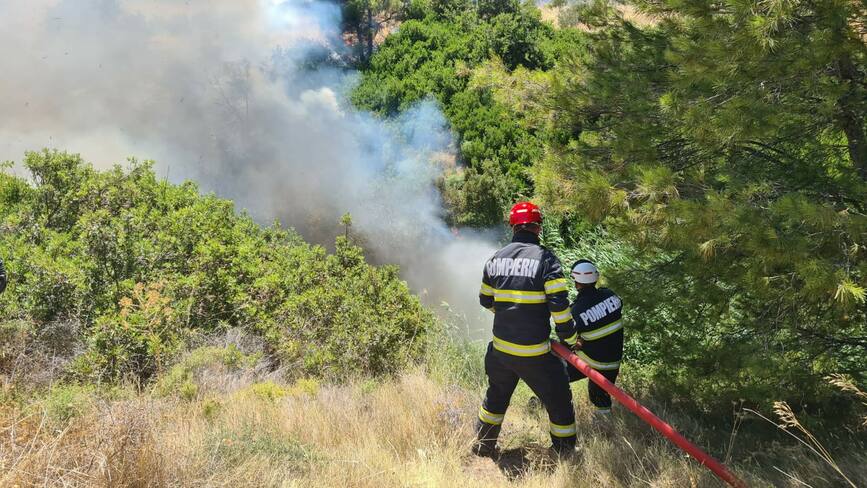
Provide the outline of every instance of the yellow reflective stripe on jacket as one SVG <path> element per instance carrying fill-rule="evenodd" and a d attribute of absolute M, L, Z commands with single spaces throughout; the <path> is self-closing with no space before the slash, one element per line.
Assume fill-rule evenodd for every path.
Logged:
<path fill-rule="evenodd" d="M 484 283 L 482 283 L 481 288 L 479 293 L 482 295 L 489 296 L 494 296 L 494 292 L 495 290 L 490 286 Z"/>
<path fill-rule="evenodd" d="M 557 278 L 559 279 L 550 280 L 545 283 L 545 292 L 548 294 L 552 294 L 563 291 L 568 291 L 568 281 L 564 278 Z"/>
<path fill-rule="evenodd" d="M 582 351 L 578 351 L 577 355 L 581 359 L 594 369 L 599 370 L 612 370 L 619 369 L 620 361 L 607 363 L 597 361 L 593 359 L 588 356 Z"/>
<path fill-rule="evenodd" d="M 566 343 L 572 346 L 573 346 L 577 343 L 578 335 L 577 333 L 572 336 L 566 339 L 565 340 Z"/>
<path fill-rule="evenodd" d="M 495 414 L 488 411 L 482 407 L 480 407 L 479 415 L 479 419 L 483 422 L 493 425 L 498 425 L 502 424 L 504 418 L 504 414 Z"/>
<path fill-rule="evenodd" d="M 562 425 L 556 424 L 552 422 L 550 425 L 550 430 L 551 434 L 557 437 L 569 437 L 573 436 L 577 434 L 577 428 L 575 423 L 567 425 Z"/>
<path fill-rule="evenodd" d="M 532 304 L 537 304 L 546 303 L 547 299 L 546 294 L 540 291 L 508 290 L 493 289 L 495 301 L 500 302 L 525 303 Z"/>
<path fill-rule="evenodd" d="M 581 338 L 585 340 L 590 341 L 597 340 L 607 336 L 623 328 L 622 321 L 618 320 L 618 321 L 590 331 L 581 333 Z"/>
<path fill-rule="evenodd" d="M 515 356 L 526 357 L 540 356 L 549 352 L 550 350 L 550 341 L 546 341 L 542 343 L 530 345 L 523 345 L 505 341 L 494 336 L 493 339 L 493 347 L 501 352 Z"/>
<path fill-rule="evenodd" d="M 572 316 L 571 312 L 569 308 L 568 308 L 560 312 L 551 312 L 551 315 L 555 323 L 560 324 L 568 322 L 572 320 Z"/>

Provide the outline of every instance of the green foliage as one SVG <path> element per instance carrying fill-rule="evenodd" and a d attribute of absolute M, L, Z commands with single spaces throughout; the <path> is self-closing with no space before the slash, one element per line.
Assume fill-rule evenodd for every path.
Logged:
<path fill-rule="evenodd" d="M 420 13 L 421 14 L 411 17 L 420 20 L 425 18 L 429 13 L 438 18 L 444 19 L 456 17 L 469 10 L 471 3 L 469 0 L 431 0 Z"/>
<path fill-rule="evenodd" d="M 214 399 L 205 399 L 202 403 L 201 407 L 202 409 L 202 414 L 205 418 L 209 420 L 213 420 L 219 413 L 222 409 L 222 404 L 218 401 Z"/>
<path fill-rule="evenodd" d="M 603 2 L 577 7 L 576 16 L 588 30 L 586 50 L 569 53 L 553 72 L 552 117 L 562 138 L 552 138 L 548 155 L 534 167 L 537 194 L 549 212 L 577 225 L 565 225 L 563 239 L 566 248 L 581 237 L 581 220 L 597 223 L 613 241 L 627 244 L 622 268 L 612 268 L 607 276 L 627 304 L 631 358 L 653 366 L 656 383 L 672 393 L 701 402 L 740 398 L 759 403 L 778 397 L 815 408 L 831 396 L 821 377 L 833 372 L 849 372 L 863 381 L 867 359 L 867 311 L 863 298 L 867 267 L 864 251 L 867 240 L 867 184 L 858 147 L 865 134 L 863 82 L 867 69 L 867 49 L 851 20 L 864 12 L 853 3 L 767 4 L 728 2 L 713 6 L 663 1 L 641 2 L 648 11 L 662 15 L 655 24 L 639 26 L 623 19 L 618 10 Z"/>
<path fill-rule="evenodd" d="M 519 12 L 520 8 L 520 3 L 516 0 L 478 0 L 476 9 L 478 16 L 483 19 L 488 20 L 503 14 L 514 14 Z"/>
<path fill-rule="evenodd" d="M 234 344 L 224 347 L 203 347 L 192 350 L 158 379 L 155 386 L 156 392 L 160 395 L 165 396 L 180 392 L 185 399 L 190 400 L 198 396 L 200 378 L 207 373 L 227 373 L 236 372 L 253 367 L 260 358 L 258 354 L 247 355 L 242 352 Z"/>
<path fill-rule="evenodd" d="M 275 403 L 282 398 L 289 395 L 289 389 L 270 381 L 264 381 L 266 382 L 255 383 L 250 386 L 250 393 L 260 399 L 268 402 Z"/>
<path fill-rule="evenodd" d="M 487 53 L 487 47 L 475 32 L 479 21 L 467 14 L 455 20 L 463 27 L 469 29 L 470 33 L 462 32 L 453 24 L 435 20 L 409 21 L 402 24 L 399 31 L 388 37 L 373 57 L 368 68 L 363 71 L 364 76 L 353 94 L 353 100 L 356 105 L 384 115 L 393 115 L 432 94 L 439 100 L 447 104 L 451 97 L 464 90 L 466 84 L 467 68 L 483 60 Z"/>
<path fill-rule="evenodd" d="M 295 439 L 290 438 L 275 429 L 249 422 L 244 422 L 239 425 L 234 425 L 230 428 L 222 428 L 211 431 L 205 441 L 205 448 L 215 464 L 233 466 L 241 466 L 255 458 L 263 458 L 300 473 L 314 466 L 318 456 L 313 450 L 305 446 Z"/>
<path fill-rule="evenodd" d="M 290 389 L 290 393 L 297 395 L 304 395 L 315 396 L 319 391 L 320 387 L 320 383 L 316 380 L 312 378 L 299 378 L 294 383 Z"/>
<path fill-rule="evenodd" d="M 74 418 L 85 414 L 91 410 L 95 404 L 95 392 L 93 386 L 85 386 L 73 384 L 53 386 L 48 392 L 43 403 L 47 417 L 58 425 L 63 425 Z"/>
<path fill-rule="evenodd" d="M 547 59 L 540 46 L 542 38 L 551 37 L 548 25 L 540 23 L 538 11 L 534 9 L 528 9 L 526 13 L 518 11 L 500 14 L 492 18 L 489 36 L 490 48 L 493 53 L 502 60 L 509 69 L 514 69 L 520 66 L 531 68 L 541 68 L 546 66 Z"/>
<path fill-rule="evenodd" d="M 131 160 L 128 168 L 97 171 L 73 154 L 47 151 L 27 154 L 24 165 L 33 172 L 32 183 L 0 172 L 0 243 L 11 279 L 9 288 L 0 298 L 0 320 L 22 319 L 32 321 L 37 332 L 60 320 L 82 324 L 88 349 L 74 361 L 74 370 L 79 376 L 108 379 L 135 376 L 145 379 L 168 367 L 191 337 L 237 327 L 262 335 L 283 360 L 290 361 L 300 374 L 335 374 L 343 368 L 361 373 L 382 374 L 397 370 L 402 362 L 419 354 L 413 338 L 422 338 L 433 319 L 410 292 L 393 267 L 376 268 L 366 263 L 361 250 L 343 236 L 338 239 L 336 255 L 328 255 L 322 248 L 305 244 L 295 233 L 278 227 L 262 228 L 246 215 L 236 213 L 231 202 L 200 194 L 194 184 L 173 185 L 156 179 L 150 164 Z"/>
<path fill-rule="evenodd" d="M 490 91 L 483 89 L 473 89 L 458 94 L 453 98 L 451 106 L 445 111 L 450 118 L 454 130 L 461 134 L 460 150 L 462 160 L 478 171 L 484 170 L 483 166 L 485 161 L 492 161 L 499 167 L 499 171 L 507 174 L 511 178 L 510 186 L 520 190 L 527 188 L 528 182 L 527 169 L 535 159 L 542 156 L 542 145 L 540 140 L 536 138 L 517 121 L 512 119 L 507 108 L 494 101 Z"/>
<path fill-rule="evenodd" d="M 460 161 L 469 171 L 453 176 L 449 184 L 449 210 L 455 223 L 482 227 L 501 222 L 506 207 L 516 195 L 528 193 L 531 183 L 527 169 L 543 152 L 543 127 L 527 123 L 508 108 L 507 104 L 495 99 L 492 87 L 470 83 L 475 69 L 493 57 L 501 61 L 505 69 L 549 69 L 552 65 L 552 55 L 562 49 L 563 38 L 541 19 L 536 7 L 511 1 L 494 0 L 479 3 L 477 9 L 437 2 L 432 3 L 432 13 L 422 19 L 404 22 L 398 31 L 389 36 L 364 68 L 362 78 L 352 95 L 353 102 L 358 106 L 389 117 L 430 96 L 442 104 L 446 116 L 457 136 L 460 147 Z M 474 191 L 492 178 L 497 179 L 496 188 L 484 196 L 477 196 Z M 474 200 L 481 200 L 482 209 L 476 207 Z"/>
<path fill-rule="evenodd" d="M 250 395 L 261 400 L 271 403 L 276 403 L 281 399 L 285 397 L 300 396 L 315 396 L 319 390 L 319 384 L 316 380 L 308 378 L 299 378 L 290 386 L 283 386 L 271 381 L 266 381 L 254 383 L 248 388 L 239 392 L 240 396 Z"/>
<path fill-rule="evenodd" d="M 483 227 L 491 223 L 504 221 L 504 210 L 511 204 L 509 197 L 514 191 L 511 186 L 510 181 L 491 160 L 485 160 L 479 169 L 469 168 L 465 171 L 452 173 L 443 178 L 440 184 L 440 189 L 446 204 L 453 212 L 453 223 L 460 226 Z"/>
<path fill-rule="evenodd" d="M 400 280 L 397 268 L 392 266 L 374 267 L 365 264 L 362 250 L 354 245 L 343 235 L 336 239 L 335 254 L 321 257 L 306 268 L 306 279 L 311 281 L 309 286 L 286 298 L 278 312 L 279 320 L 273 324 L 264 323 L 259 327 L 268 327 L 266 334 L 270 336 L 279 335 L 283 360 L 299 362 L 303 370 L 336 377 L 345 377 L 352 374 L 364 374 L 395 370 L 408 359 L 419 354 L 426 325 L 431 321 L 430 314 L 421 307 L 404 282 Z"/>
<path fill-rule="evenodd" d="M 483 359 L 485 355 L 486 344 L 476 341 L 468 341 L 465 336 L 456 325 L 445 323 L 437 332 L 429 335 L 426 347 L 425 366 L 427 376 L 443 384 L 455 384 L 461 387 L 476 390 L 484 387 L 486 380 Z"/>
<path fill-rule="evenodd" d="M 149 377 L 163 369 L 167 360 L 172 359 L 184 343 L 183 336 L 186 332 L 171 305 L 172 299 L 162 294 L 162 284 L 151 284 L 146 287 L 142 284 L 136 284 L 130 296 L 120 300 L 120 311 L 100 316 L 96 321 L 89 337 L 90 346 L 87 353 L 77 358 L 75 370 L 85 376 L 102 375 L 113 377 L 127 377 L 134 376 Z"/>

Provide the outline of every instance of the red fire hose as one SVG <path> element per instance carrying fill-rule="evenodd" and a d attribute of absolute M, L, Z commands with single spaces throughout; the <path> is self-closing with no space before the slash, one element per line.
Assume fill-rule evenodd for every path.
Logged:
<path fill-rule="evenodd" d="M 552 341 L 553 352 L 574 366 L 588 378 L 607 392 L 619 402 L 643 420 L 660 433 L 713 472 L 716 476 L 730 485 L 737 488 L 746 488 L 746 484 L 729 471 L 725 466 L 693 444 L 676 431 L 673 427 L 662 420 L 645 407 L 640 404 L 633 398 L 609 381 L 601 374 L 594 370 L 562 344 Z"/>

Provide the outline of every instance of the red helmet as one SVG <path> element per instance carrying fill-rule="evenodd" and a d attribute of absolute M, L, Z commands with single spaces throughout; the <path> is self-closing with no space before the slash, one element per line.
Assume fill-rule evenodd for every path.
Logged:
<path fill-rule="evenodd" d="M 512 226 L 531 223 L 542 224 L 542 216 L 539 207 L 532 203 L 528 202 L 520 202 L 511 207 L 509 218 L 509 224 Z"/>

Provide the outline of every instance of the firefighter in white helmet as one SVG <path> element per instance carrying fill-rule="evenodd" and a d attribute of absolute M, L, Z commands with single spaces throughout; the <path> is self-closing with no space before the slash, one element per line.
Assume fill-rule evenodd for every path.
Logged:
<path fill-rule="evenodd" d="M 608 288 L 597 288 L 596 284 L 599 278 L 599 271 L 593 263 L 583 258 L 572 265 L 570 274 L 579 293 L 571 308 L 579 336 L 577 355 L 591 367 L 599 372 L 614 384 L 618 375 L 623 352 L 623 342 L 622 303 L 620 298 Z M 588 391 L 590 400 L 596 408 L 596 413 L 602 415 L 610 413 L 612 401 L 609 394 L 592 382 L 588 380 Z M 581 380 L 586 377 L 573 366 L 567 365 L 570 382 Z"/>

